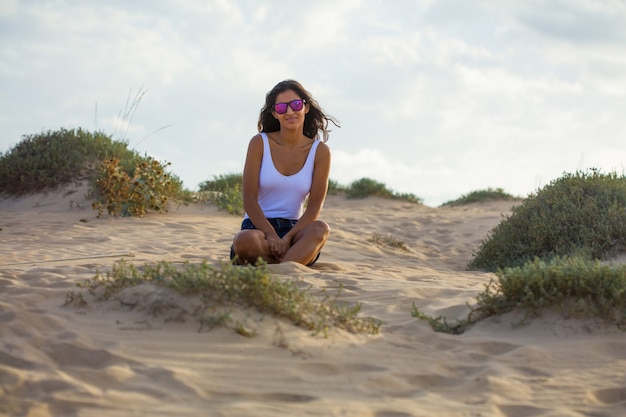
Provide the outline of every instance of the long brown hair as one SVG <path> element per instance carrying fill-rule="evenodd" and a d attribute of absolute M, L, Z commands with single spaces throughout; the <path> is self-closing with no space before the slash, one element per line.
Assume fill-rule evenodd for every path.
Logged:
<path fill-rule="evenodd" d="M 280 130 L 280 126 L 279 122 L 272 113 L 277 95 L 288 90 L 292 90 L 309 105 L 309 112 L 305 115 L 305 119 L 303 131 L 304 135 L 312 139 L 319 139 L 319 133 L 322 132 L 322 141 L 327 142 L 330 130 L 328 128 L 329 122 L 332 122 L 335 126 L 340 127 L 339 121 L 333 117 L 325 114 L 317 102 L 305 88 L 298 82 L 294 80 L 284 80 L 279 83 L 269 92 L 266 95 L 265 103 L 260 113 L 258 121 L 258 128 L 259 132 L 275 132 Z"/>

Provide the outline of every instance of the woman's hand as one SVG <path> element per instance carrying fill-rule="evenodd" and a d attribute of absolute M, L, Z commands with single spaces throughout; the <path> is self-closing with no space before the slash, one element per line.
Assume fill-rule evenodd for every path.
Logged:
<path fill-rule="evenodd" d="M 270 235 L 266 235 L 266 240 L 268 244 L 269 250 L 272 256 L 274 256 L 277 260 L 281 260 L 282 258 L 289 248 L 289 244 L 285 240 L 280 238 L 277 234 L 274 233 Z"/>

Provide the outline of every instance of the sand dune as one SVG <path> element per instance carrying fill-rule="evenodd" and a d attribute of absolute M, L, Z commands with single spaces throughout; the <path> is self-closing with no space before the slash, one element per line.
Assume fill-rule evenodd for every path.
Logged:
<path fill-rule="evenodd" d="M 492 275 L 464 269 L 480 242 L 511 208 L 511 202 L 493 202 L 453 208 L 433 208 L 383 199 L 348 200 L 339 196 L 329 196 L 322 216 L 334 230 L 318 264 L 311 268 L 291 263 L 269 266 L 274 274 L 311 287 L 311 291 L 335 291 L 342 287 L 342 299 L 363 304 L 362 314 L 384 320 L 379 336 L 355 335 L 335 329 L 326 339 L 284 321 L 243 310 L 232 312 L 258 333 L 255 338 L 245 338 L 225 328 L 206 331 L 190 316 L 199 307 L 198 301 L 149 284 L 124 290 L 115 300 L 89 303 L 85 308 L 63 306 L 67 292 L 76 289 L 76 284 L 124 259 L 137 265 L 164 260 L 175 262 L 226 261 L 231 239 L 241 220 L 207 205 L 173 207 L 167 215 L 151 214 L 143 218 L 98 218 L 84 197 L 85 189 L 78 187 L 56 192 L 0 201 L 0 414 L 11 416 L 344 416 L 398 417 L 419 416 L 626 416 L 626 337 L 622 331 L 588 320 L 565 318 L 555 312 L 547 312 L 524 327 L 512 328 L 516 313 L 485 320 L 458 336 L 432 332 L 428 324 L 411 317 L 413 303 L 429 314 L 461 318 Z M 409 250 L 377 246 L 367 241 L 374 234 L 392 235 L 406 244 Z"/>

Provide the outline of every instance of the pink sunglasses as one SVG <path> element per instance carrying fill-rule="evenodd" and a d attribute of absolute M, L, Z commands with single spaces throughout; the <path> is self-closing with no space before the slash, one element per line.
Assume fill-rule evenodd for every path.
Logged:
<path fill-rule="evenodd" d="M 285 102 L 281 103 L 277 103 L 274 105 L 274 109 L 277 114 L 284 114 L 287 112 L 288 106 L 294 111 L 298 111 L 302 110 L 306 101 L 303 99 L 298 99 L 292 101 L 288 103 Z"/>

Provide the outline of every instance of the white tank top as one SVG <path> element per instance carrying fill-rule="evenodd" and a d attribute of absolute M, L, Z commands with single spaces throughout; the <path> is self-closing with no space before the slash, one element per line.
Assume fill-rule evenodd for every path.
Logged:
<path fill-rule="evenodd" d="M 287 176 L 280 173 L 275 167 L 273 163 L 268 137 L 265 133 L 261 133 L 264 146 L 259 178 L 259 185 L 258 202 L 266 218 L 281 218 L 297 220 L 301 217 L 304 211 L 304 203 L 311 189 L 316 151 L 319 141 L 314 140 L 304 165 L 297 173 Z M 245 218 L 249 218 L 246 212 Z"/>

